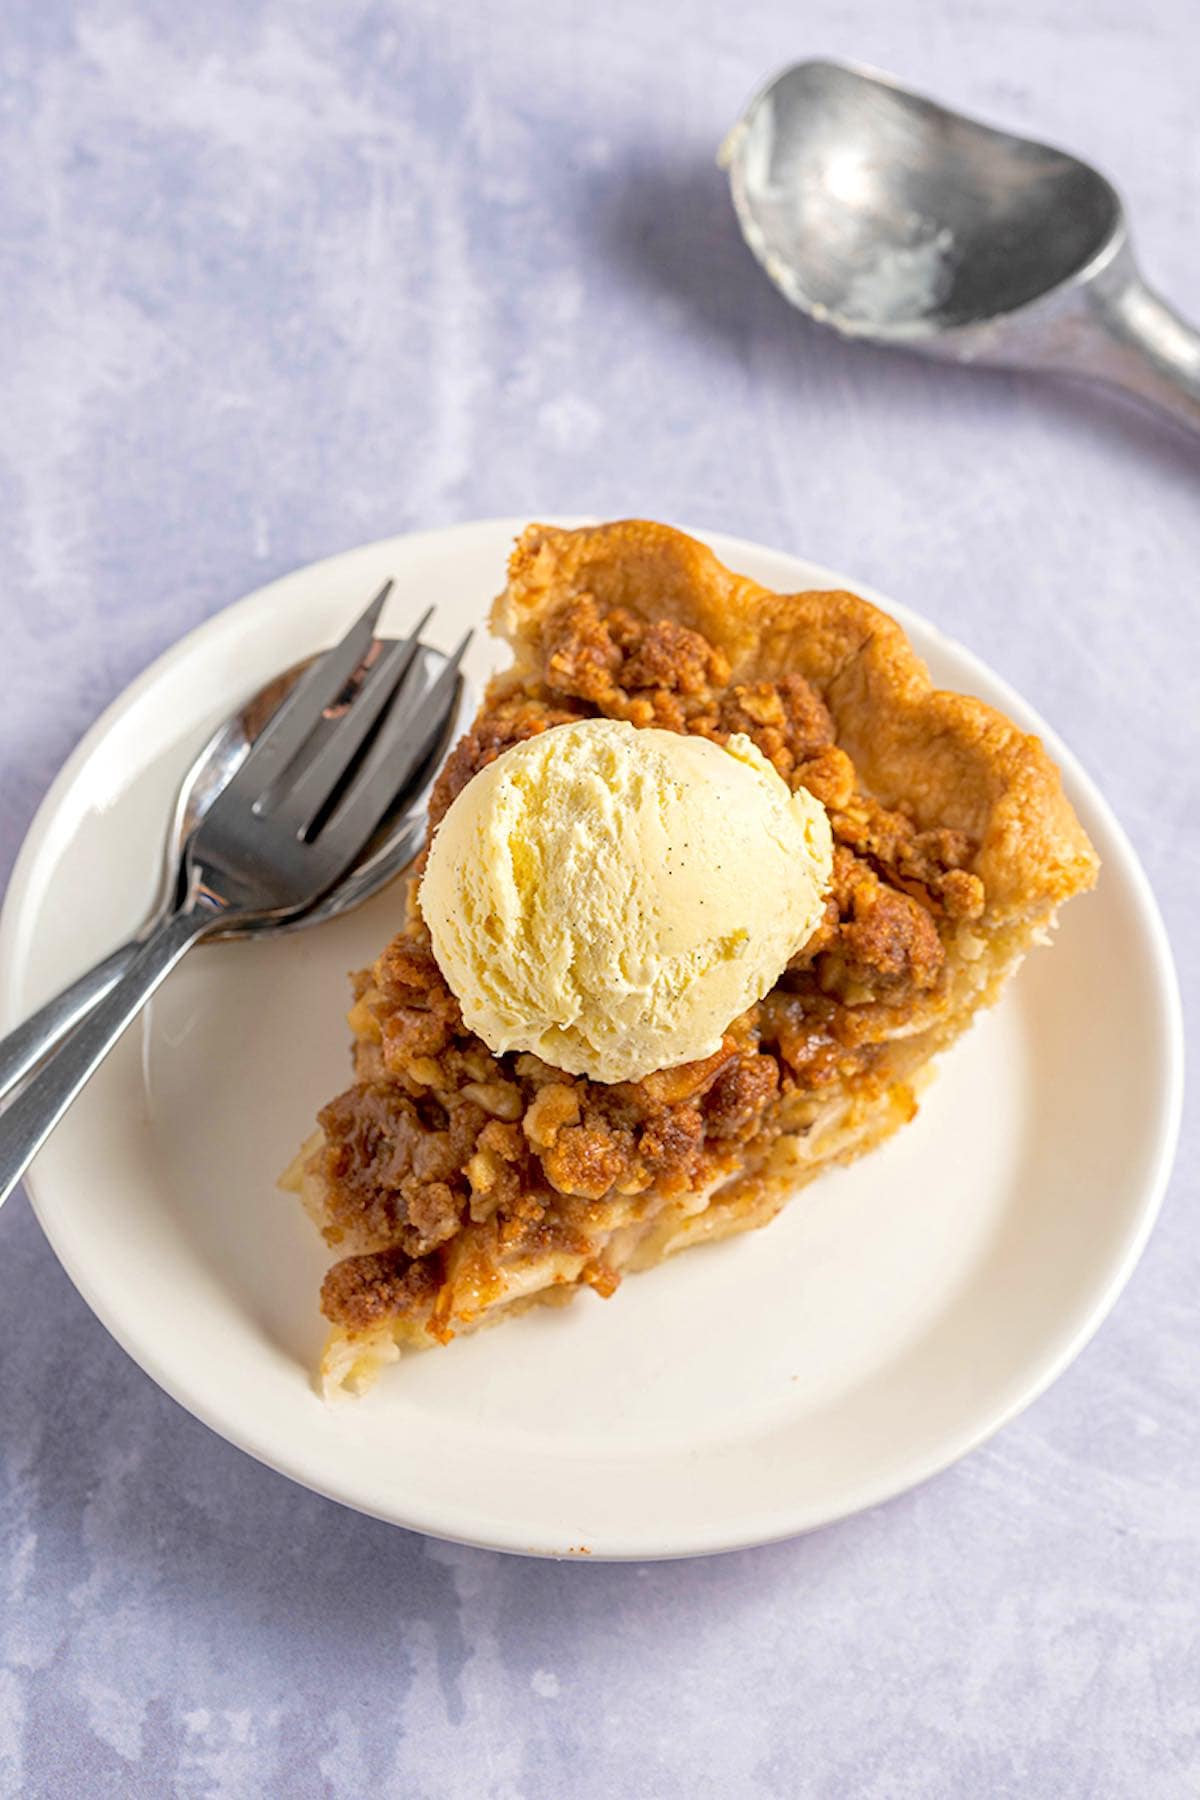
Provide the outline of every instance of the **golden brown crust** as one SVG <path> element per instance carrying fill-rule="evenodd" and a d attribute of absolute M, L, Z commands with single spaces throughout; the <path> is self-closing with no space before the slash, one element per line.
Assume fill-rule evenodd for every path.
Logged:
<path fill-rule="evenodd" d="M 700 632 L 729 658 L 733 683 L 776 678 L 786 670 L 810 681 L 833 716 L 838 743 L 850 754 L 864 784 L 884 806 L 907 805 L 920 827 L 963 831 L 980 845 L 973 867 L 987 890 L 989 923 L 1050 913 L 1058 904 L 1095 883 L 1098 860 L 1062 789 L 1058 771 L 1041 744 L 979 699 L 936 689 L 898 624 L 865 600 L 842 590 L 779 595 L 729 571 L 705 545 L 663 524 L 631 520 L 573 530 L 531 524 L 511 557 L 509 584 L 493 608 L 493 628 L 513 644 L 517 662 L 498 681 L 501 688 L 518 686 L 537 667 L 541 625 L 547 614 L 587 593 L 602 611 L 621 606 L 641 618 L 668 619 Z"/>

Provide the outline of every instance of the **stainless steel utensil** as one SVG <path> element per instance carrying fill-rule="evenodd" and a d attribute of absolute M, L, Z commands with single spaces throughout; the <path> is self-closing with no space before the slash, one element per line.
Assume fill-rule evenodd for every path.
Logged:
<path fill-rule="evenodd" d="M 1128 391 L 1193 430 L 1200 430 L 1200 335 L 1143 283 L 1133 257 L 1125 214 L 1115 189 L 1095 169 L 1062 151 L 979 123 L 911 92 L 885 76 L 837 62 L 809 61 L 785 70 L 755 97 L 721 150 L 743 235 L 773 281 L 795 306 L 845 335 L 957 362 L 1049 369 L 1093 378 Z"/>
<path fill-rule="evenodd" d="M 0 1100 L 10 1093 L 123 977 L 144 940 L 176 905 L 182 854 L 188 838 L 240 765 L 277 706 L 316 659 L 309 656 L 266 684 L 220 726 L 197 756 L 181 786 L 164 851 L 163 877 L 156 906 L 138 934 L 74 981 L 0 1041 Z M 405 791 L 346 876 L 308 911 L 265 927 L 260 924 L 231 925 L 213 932 L 205 941 L 257 935 L 265 928 L 275 932 L 300 930 L 338 916 L 371 898 L 409 863 L 421 845 L 429 795 L 443 751 L 464 729 L 470 704 L 466 682 L 460 674 L 450 715 L 411 791 Z M 411 675 L 416 690 L 427 692 L 443 669 L 447 658 L 429 646 L 421 646 Z M 350 696 L 347 692 L 342 705 L 327 709 L 314 729 L 312 744 L 334 729 Z"/>
<path fill-rule="evenodd" d="M 450 710 L 469 633 L 424 693 L 410 679 L 427 613 L 407 639 L 384 646 L 374 640 L 374 628 L 391 585 L 389 581 L 341 642 L 310 667 L 271 717 L 183 846 L 173 908 L 138 949 L 129 970 L 0 1116 L 0 1202 L 8 1194 L 63 1114 L 146 1001 L 193 944 L 220 929 L 279 925 L 305 911 L 331 890 L 359 856 L 396 798 L 426 760 Z M 329 708 L 341 711 L 333 730 L 319 730 Z M 340 705 L 348 683 L 353 684 L 349 704 Z"/>

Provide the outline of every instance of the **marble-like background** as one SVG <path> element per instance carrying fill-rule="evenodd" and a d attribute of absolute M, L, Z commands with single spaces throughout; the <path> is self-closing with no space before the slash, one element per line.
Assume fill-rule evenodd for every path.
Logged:
<path fill-rule="evenodd" d="M 1200 19 L 1191 0 L 811 0 L 803 8 L 770 1 L 202 0 L 9 0 L 0 13 L 0 871 L 6 872 L 51 775 L 97 711 L 179 633 L 266 578 L 353 543 L 407 528 L 496 513 L 644 511 L 776 542 L 880 584 L 974 646 L 1066 734 L 1126 822 L 1158 888 L 1193 1003 L 1198 970 L 1200 448 L 1113 398 L 1017 376 L 959 372 L 840 345 L 790 315 L 739 245 L 712 152 L 752 86 L 805 53 L 856 55 L 981 112 L 1079 148 L 1119 178 L 1148 270 L 1167 294 L 1200 313 Z M 1200 1792 L 1199 1138 L 1193 1122 L 1159 1229 L 1115 1315 L 1066 1378 L 991 1444 L 918 1492 L 809 1539 L 723 1559 L 638 1568 L 542 1565 L 421 1541 L 313 1498 L 226 1446 L 157 1391 L 86 1313 L 19 1198 L 0 1217 L 0 1792 L 16 1796 L 389 1796 L 494 1800 L 819 1796 L 1175 1800 Z"/>

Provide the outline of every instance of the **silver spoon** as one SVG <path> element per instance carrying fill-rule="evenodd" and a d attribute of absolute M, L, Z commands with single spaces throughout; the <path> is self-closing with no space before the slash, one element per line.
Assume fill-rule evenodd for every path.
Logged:
<path fill-rule="evenodd" d="M 217 797 L 237 771 L 272 713 L 315 659 L 310 656 L 267 683 L 222 724 L 199 753 L 181 785 L 164 851 L 163 876 L 154 910 L 141 931 L 58 994 L 0 1042 L 0 1099 L 16 1087 L 127 973 L 144 941 L 175 907 L 184 846 Z M 455 701 L 444 732 L 414 781 L 337 887 L 300 916 L 271 924 L 245 925 L 213 933 L 209 941 L 253 936 L 265 931 L 296 931 L 324 922 L 364 903 L 399 873 L 420 848 L 430 790 L 445 750 L 465 729 L 470 704 L 467 683 L 460 675 Z M 414 672 L 414 695 L 429 689 L 448 659 L 423 645 Z M 328 710 L 303 762 L 309 763 L 344 711 L 349 691 L 341 704 Z"/>
<path fill-rule="evenodd" d="M 1103 175 L 1065 152 L 995 129 L 942 107 L 878 74 L 836 62 L 810 61 L 788 68 L 757 95 L 722 147 L 735 207 L 747 244 L 786 297 L 801 310 L 845 335 L 957 362 L 1050 369 L 1086 376 L 1127 390 L 1193 430 L 1200 430 L 1200 335 L 1151 292 L 1138 275 L 1121 200 Z"/>

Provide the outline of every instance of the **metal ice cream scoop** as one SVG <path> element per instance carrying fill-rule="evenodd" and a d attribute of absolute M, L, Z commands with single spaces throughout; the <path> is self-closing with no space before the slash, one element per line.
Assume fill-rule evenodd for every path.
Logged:
<path fill-rule="evenodd" d="M 788 69 L 757 94 L 722 150 L 741 227 L 751 249 L 786 297 L 801 310 L 845 335 L 959 362 L 1049 369 L 1087 376 L 1126 390 L 1200 432 L 1200 336 L 1143 283 L 1135 263 L 1119 195 L 1098 171 L 1064 152 L 975 122 L 863 68 L 812 60 Z"/>

